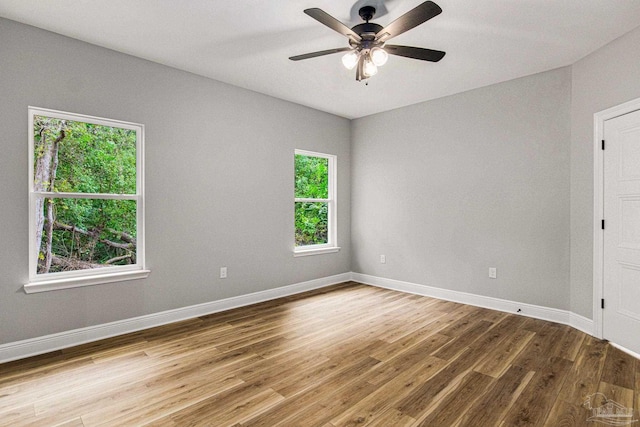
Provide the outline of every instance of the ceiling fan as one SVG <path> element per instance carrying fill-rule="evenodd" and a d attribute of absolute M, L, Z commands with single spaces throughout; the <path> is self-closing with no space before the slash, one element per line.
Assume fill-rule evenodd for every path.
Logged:
<path fill-rule="evenodd" d="M 437 62 L 445 56 L 446 52 L 416 47 L 385 44 L 388 40 L 416 27 L 441 13 L 442 9 L 435 3 L 431 1 L 426 1 L 403 15 L 385 27 L 369 21 L 375 16 L 376 9 L 372 6 L 365 6 L 359 9 L 359 15 L 365 22 L 350 28 L 319 8 L 304 9 L 304 13 L 337 32 L 349 38 L 349 47 L 330 49 L 290 57 L 289 59 L 295 61 L 348 51 L 342 58 L 343 65 L 348 69 L 356 68 L 356 81 L 366 80 L 377 73 L 377 67 L 385 64 L 389 54 L 426 61 Z"/>

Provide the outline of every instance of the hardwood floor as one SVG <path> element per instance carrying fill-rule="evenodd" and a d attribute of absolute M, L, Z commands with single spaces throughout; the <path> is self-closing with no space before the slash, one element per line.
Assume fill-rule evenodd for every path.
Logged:
<path fill-rule="evenodd" d="M 567 326 L 470 306 L 351 283 L 347 283 L 316 291 L 173 324 L 10 363 L 0 365 L 0 426 L 190 426 L 386 426 L 596 426 L 583 402 L 597 391 L 627 408 L 633 408 L 633 420 L 640 417 L 640 362 L 615 348 Z M 599 405 L 602 394 L 591 397 L 593 406 Z"/>

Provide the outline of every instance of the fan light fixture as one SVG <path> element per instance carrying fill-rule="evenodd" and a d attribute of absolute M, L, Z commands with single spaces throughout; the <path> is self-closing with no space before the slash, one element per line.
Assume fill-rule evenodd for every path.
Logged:
<path fill-rule="evenodd" d="M 416 27 L 440 14 L 443 10 L 432 1 L 428 0 L 403 15 L 385 27 L 370 21 L 374 17 L 376 10 L 374 6 L 364 6 L 359 9 L 359 15 L 365 22 L 354 26 L 350 28 L 319 8 L 304 9 L 304 13 L 329 28 L 349 38 L 349 47 L 334 48 L 290 57 L 290 60 L 296 61 L 343 52 L 347 52 L 342 58 L 343 65 L 349 70 L 356 69 L 356 81 L 366 80 L 377 73 L 378 67 L 382 66 L 387 62 L 389 54 L 423 61 L 438 62 L 445 56 L 445 52 L 417 47 L 387 44 L 388 40 Z"/>
<path fill-rule="evenodd" d="M 383 66 L 388 61 L 388 54 L 381 48 L 376 47 L 365 52 L 359 52 L 355 49 L 349 52 L 342 57 L 342 64 L 349 70 L 354 69 L 362 57 L 363 59 L 363 72 L 365 76 L 370 77 L 377 73 L 377 67 Z"/>

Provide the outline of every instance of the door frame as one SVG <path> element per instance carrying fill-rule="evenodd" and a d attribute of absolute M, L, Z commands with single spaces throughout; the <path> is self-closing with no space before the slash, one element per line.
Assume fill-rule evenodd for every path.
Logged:
<path fill-rule="evenodd" d="M 594 190 L 593 229 L 593 312 L 594 336 L 603 339 L 603 325 L 604 319 L 601 307 L 601 301 L 603 297 L 604 283 L 604 231 L 601 227 L 601 221 L 604 217 L 604 150 L 602 150 L 602 141 L 604 137 L 604 127 L 605 121 L 633 112 L 640 109 L 640 97 L 630 101 L 594 114 Z"/>

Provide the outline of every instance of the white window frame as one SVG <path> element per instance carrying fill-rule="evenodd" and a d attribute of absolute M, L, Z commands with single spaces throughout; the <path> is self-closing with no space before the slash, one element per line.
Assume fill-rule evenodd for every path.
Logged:
<path fill-rule="evenodd" d="M 296 246 L 294 240 L 294 255 L 295 257 L 339 252 L 340 248 L 337 244 L 337 156 L 333 155 L 305 150 L 296 149 L 293 156 L 300 155 L 324 158 L 328 159 L 328 199 L 322 199 L 294 198 L 294 207 L 296 202 L 320 202 L 328 204 L 328 242 L 323 244 Z M 294 184 L 295 182 L 295 165 L 294 167 Z"/>
<path fill-rule="evenodd" d="M 28 106 L 29 146 L 29 280 L 24 286 L 25 293 L 34 293 L 114 282 L 146 278 L 150 272 L 146 268 L 145 258 L 144 219 L 144 125 L 140 124 L 48 109 Z M 34 116 L 42 116 L 134 130 L 136 134 L 136 194 L 63 193 L 34 191 L 34 152 L 35 148 L 34 131 Z M 41 274 L 37 274 L 38 252 L 40 248 L 36 248 L 36 201 L 38 197 L 90 199 L 135 200 L 137 205 L 136 214 L 136 264 L 130 265 L 114 266 L 102 269 L 82 270 Z"/>

